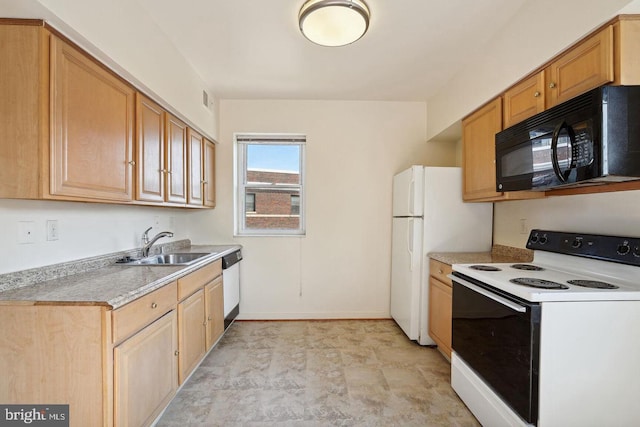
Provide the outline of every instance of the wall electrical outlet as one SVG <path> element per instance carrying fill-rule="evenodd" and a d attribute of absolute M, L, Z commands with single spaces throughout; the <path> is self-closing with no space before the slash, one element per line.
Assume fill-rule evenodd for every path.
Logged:
<path fill-rule="evenodd" d="M 520 219 L 520 234 L 527 234 L 527 220 L 525 219 Z"/>
<path fill-rule="evenodd" d="M 59 239 L 59 230 L 58 221 L 56 220 L 46 220 L 47 241 L 54 241 Z"/>
<path fill-rule="evenodd" d="M 35 221 L 18 221 L 18 244 L 30 244 L 35 243 L 36 239 L 35 230 Z"/>

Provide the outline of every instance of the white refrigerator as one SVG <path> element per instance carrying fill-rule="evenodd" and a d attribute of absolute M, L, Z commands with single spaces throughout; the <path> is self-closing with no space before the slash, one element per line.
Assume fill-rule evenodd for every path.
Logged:
<path fill-rule="evenodd" d="M 459 252 L 490 251 L 492 242 L 493 203 L 463 203 L 462 198 L 462 176 L 461 169 L 456 167 L 435 167 L 413 166 L 393 177 L 393 211 L 390 313 L 393 318 L 411 340 L 415 340 L 422 345 L 430 345 L 435 344 L 428 334 L 429 260 L 427 256 L 428 252 Z"/>

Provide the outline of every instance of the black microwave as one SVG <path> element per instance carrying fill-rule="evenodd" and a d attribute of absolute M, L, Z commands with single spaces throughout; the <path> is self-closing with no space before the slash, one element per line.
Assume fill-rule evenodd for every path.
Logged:
<path fill-rule="evenodd" d="M 497 133 L 495 139 L 496 161 L 496 190 L 500 192 L 523 190 L 546 190 L 551 188 L 640 179 L 640 86 L 602 86 L 549 109 Z"/>

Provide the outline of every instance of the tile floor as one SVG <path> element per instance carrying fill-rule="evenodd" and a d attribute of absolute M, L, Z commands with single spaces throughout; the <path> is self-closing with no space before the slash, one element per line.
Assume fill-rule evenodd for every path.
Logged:
<path fill-rule="evenodd" d="M 409 340 L 392 320 L 341 320 L 337 321 L 236 321 L 176 396 L 156 426 L 376 426 L 480 426 L 449 385 L 450 365 L 435 349 L 422 347 Z"/>

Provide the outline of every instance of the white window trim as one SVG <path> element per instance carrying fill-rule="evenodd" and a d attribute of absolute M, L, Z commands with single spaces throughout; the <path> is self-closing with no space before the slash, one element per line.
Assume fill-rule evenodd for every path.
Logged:
<path fill-rule="evenodd" d="M 273 134 L 251 133 L 234 133 L 234 236 L 244 237 L 253 236 L 279 236 L 302 237 L 306 235 L 306 191 L 305 186 L 306 154 L 306 134 Z M 300 185 L 277 184 L 278 189 L 295 189 L 299 191 L 300 199 L 299 228 L 286 230 L 268 229 L 245 229 L 244 218 L 246 218 L 246 207 L 244 196 L 246 189 L 253 188 L 263 188 L 258 184 L 248 185 L 240 178 L 246 176 L 246 144 L 288 145 L 300 145 Z"/>

